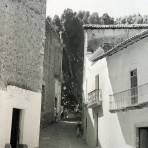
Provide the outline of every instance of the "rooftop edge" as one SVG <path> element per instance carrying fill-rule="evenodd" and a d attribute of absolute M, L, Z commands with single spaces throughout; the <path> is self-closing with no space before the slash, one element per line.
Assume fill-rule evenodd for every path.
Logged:
<path fill-rule="evenodd" d="M 103 58 L 107 56 L 110 56 L 115 53 L 123 49 L 128 47 L 130 45 L 135 43 L 136 42 L 137 42 L 142 39 L 148 37 L 148 30 L 146 30 L 136 35 L 131 37 L 132 38 L 129 38 L 126 40 L 118 44 L 114 47 L 105 53 L 99 56 L 98 53 L 99 52 L 95 52 L 90 59 L 91 60 L 94 62 Z"/>
<path fill-rule="evenodd" d="M 83 27 L 85 30 L 90 29 L 137 29 L 140 28 L 138 29 L 143 28 L 147 28 L 148 30 L 148 24 L 125 24 L 111 25 L 104 25 L 90 24 L 87 24 L 83 25 Z"/>

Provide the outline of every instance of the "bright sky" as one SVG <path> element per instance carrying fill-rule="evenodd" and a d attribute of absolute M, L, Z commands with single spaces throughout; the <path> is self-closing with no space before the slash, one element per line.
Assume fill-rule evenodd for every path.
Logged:
<path fill-rule="evenodd" d="M 146 14 L 148 14 L 148 0 L 47 0 L 47 14 L 45 15 L 53 17 L 56 14 L 61 15 L 64 9 L 66 8 L 70 8 L 74 10 L 75 11 L 83 10 L 87 10 L 91 12 L 98 12 L 100 16 L 101 15 L 106 12 L 110 15 L 114 17 L 124 16 L 127 15 L 137 13 L 135 14 L 139 13 L 143 15 Z"/>

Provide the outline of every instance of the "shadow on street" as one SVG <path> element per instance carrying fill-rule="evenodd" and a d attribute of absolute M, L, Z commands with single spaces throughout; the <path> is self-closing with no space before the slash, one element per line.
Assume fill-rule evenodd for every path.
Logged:
<path fill-rule="evenodd" d="M 82 139 L 81 137 L 77 137 L 76 134 L 76 126 L 77 122 L 76 121 L 72 121 L 66 120 L 68 121 L 61 121 L 50 125 L 48 128 L 42 129 L 40 136 L 40 148 L 89 148 Z"/>

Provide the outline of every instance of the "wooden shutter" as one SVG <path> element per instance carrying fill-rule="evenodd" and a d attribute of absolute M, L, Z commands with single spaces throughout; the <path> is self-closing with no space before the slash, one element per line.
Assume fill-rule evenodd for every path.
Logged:
<path fill-rule="evenodd" d="M 99 89 L 99 75 L 96 75 L 95 78 L 95 89 Z"/>
<path fill-rule="evenodd" d="M 137 85 L 138 87 L 137 76 L 137 69 L 134 70 L 133 69 L 130 73 L 131 81 L 131 103 L 134 104 L 138 102 L 138 90 Z"/>

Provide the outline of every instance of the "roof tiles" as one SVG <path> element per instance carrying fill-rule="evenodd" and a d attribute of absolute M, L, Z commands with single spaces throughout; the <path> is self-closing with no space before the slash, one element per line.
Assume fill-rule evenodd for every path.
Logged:
<path fill-rule="evenodd" d="M 148 30 L 146 30 L 142 32 L 134 36 L 133 36 L 130 38 L 118 44 L 111 49 L 105 53 L 100 55 L 100 54 L 97 53 L 99 52 L 96 52 L 92 55 L 90 59 L 91 59 L 91 61 L 95 62 L 96 61 L 105 57 L 105 56 L 109 56 L 127 47 L 130 45 L 135 43 L 136 42 L 137 42 L 142 39 L 146 37 L 148 37 Z"/>
<path fill-rule="evenodd" d="M 125 24 L 111 25 L 101 25 L 89 24 L 85 24 L 87 25 L 83 25 L 83 27 L 85 30 L 90 29 L 138 29 L 139 27 L 139 29 L 143 28 L 147 28 L 148 30 L 148 24 L 129 24 L 131 25 Z"/>

